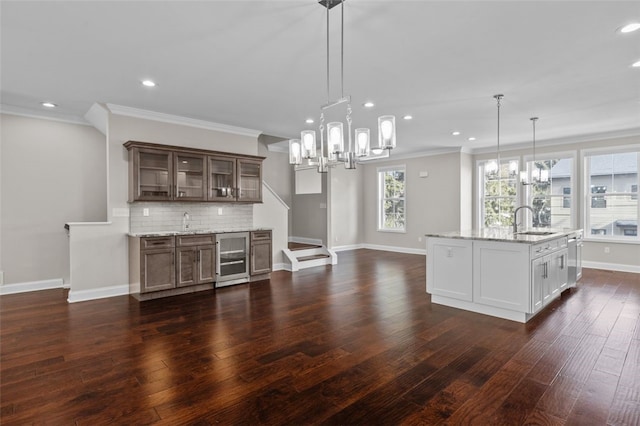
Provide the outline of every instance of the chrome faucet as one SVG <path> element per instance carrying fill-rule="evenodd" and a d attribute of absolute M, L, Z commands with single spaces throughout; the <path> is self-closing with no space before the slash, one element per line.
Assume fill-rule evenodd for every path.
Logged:
<path fill-rule="evenodd" d="M 182 225 L 182 230 L 185 231 L 189 228 L 189 226 L 188 222 L 190 219 L 190 217 L 188 212 L 184 212 L 183 216 Z"/>
<path fill-rule="evenodd" d="M 513 219 L 513 233 L 516 234 L 517 232 L 517 215 L 518 211 L 522 209 L 522 208 L 526 208 L 530 210 L 534 216 L 535 214 L 535 212 L 533 208 L 527 205 L 523 205 L 515 209 Z"/>

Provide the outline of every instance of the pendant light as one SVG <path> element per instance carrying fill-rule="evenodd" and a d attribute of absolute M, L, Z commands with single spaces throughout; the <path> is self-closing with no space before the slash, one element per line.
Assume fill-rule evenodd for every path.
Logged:
<path fill-rule="evenodd" d="M 316 130 L 302 130 L 300 139 L 293 139 L 289 141 L 289 151 L 290 163 L 302 168 L 317 167 L 317 172 L 326 173 L 329 168 L 343 163 L 346 169 L 355 169 L 357 160 L 376 157 L 388 157 L 390 150 L 396 147 L 396 128 L 395 117 L 391 115 L 385 115 L 378 118 L 378 144 L 373 144 L 370 137 L 370 130 L 366 128 L 357 128 L 352 139 L 352 111 L 350 95 L 344 95 L 344 0 L 320 0 L 319 4 L 326 9 L 326 45 L 327 103 L 320 107 L 321 111 L 318 129 L 319 133 L 319 146 L 317 146 Z M 340 57 L 341 77 L 341 97 L 334 101 L 330 101 L 330 72 L 329 31 L 330 9 L 337 5 L 341 6 L 341 53 Z M 346 103 L 346 130 L 343 122 L 330 122 L 325 126 L 324 111 Z M 345 131 L 348 139 L 345 147 Z"/>
<path fill-rule="evenodd" d="M 520 175 L 522 185 L 543 184 L 548 183 L 549 177 L 549 171 L 541 167 L 537 166 L 536 161 L 536 123 L 539 118 L 537 117 L 531 117 L 530 119 L 532 123 L 533 135 L 533 162 L 532 160 L 533 167 L 531 173 L 531 183 L 527 179 L 527 171 L 522 171 Z"/>

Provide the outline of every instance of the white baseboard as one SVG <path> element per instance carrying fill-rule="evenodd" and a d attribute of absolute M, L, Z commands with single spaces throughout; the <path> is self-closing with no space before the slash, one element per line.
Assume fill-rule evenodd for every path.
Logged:
<path fill-rule="evenodd" d="M 111 297 L 125 295 L 129 295 L 129 284 L 121 285 L 97 288 L 97 289 L 69 291 L 67 302 L 71 303 Z"/>
<path fill-rule="evenodd" d="M 281 271 L 279 270 L 291 271 L 291 266 L 285 263 L 277 263 L 272 265 L 272 271 Z"/>
<path fill-rule="evenodd" d="M 325 245 L 321 239 L 317 239 L 302 237 L 289 236 L 288 239 L 289 242 L 293 242 L 305 244 L 321 245 Z"/>
<path fill-rule="evenodd" d="M 59 278 L 60 279 L 54 279 L 38 281 L 9 284 L 0 286 L 0 295 L 14 294 L 19 293 L 43 290 L 59 288 L 63 288 L 63 279 Z"/>
<path fill-rule="evenodd" d="M 367 244 L 363 244 L 361 248 L 376 250 L 395 252 L 410 254 L 426 255 L 426 249 L 419 249 L 402 247 L 390 246 L 381 245 Z"/>
<path fill-rule="evenodd" d="M 365 248 L 365 244 L 355 244 L 351 245 L 335 246 L 330 249 L 336 252 L 346 251 L 360 249 Z"/>
<path fill-rule="evenodd" d="M 617 271 L 623 272 L 640 273 L 640 266 L 636 265 L 617 264 L 611 263 L 602 262 L 586 261 L 582 260 L 582 267 L 587 268 Z"/>

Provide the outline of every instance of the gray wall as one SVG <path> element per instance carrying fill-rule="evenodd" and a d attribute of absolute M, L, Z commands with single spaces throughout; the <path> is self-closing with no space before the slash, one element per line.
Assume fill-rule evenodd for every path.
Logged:
<path fill-rule="evenodd" d="M 1 176 L 1 216 L 0 233 L 1 247 L 0 270 L 4 270 L 4 284 L 12 284 L 63 278 L 67 283 L 69 276 L 69 252 L 66 232 L 63 227 L 66 222 L 106 221 L 106 138 L 92 127 L 13 115 L 1 114 L 1 134 L 0 141 L 2 153 L 0 172 Z"/>
<path fill-rule="evenodd" d="M 364 167 L 358 165 L 355 170 L 347 170 L 342 166 L 338 166 L 329 170 L 327 179 L 330 184 L 328 188 L 328 227 L 327 244 L 329 248 L 347 247 L 361 244 L 364 227 L 362 219 L 363 215 L 364 197 L 363 193 L 364 183 Z"/>
<path fill-rule="evenodd" d="M 322 187 L 322 192 L 318 194 L 293 194 L 292 199 L 291 213 L 292 217 L 292 225 L 290 235 L 296 237 L 316 240 L 320 240 L 327 245 L 328 226 L 327 207 L 328 200 L 327 195 L 327 179 L 328 173 L 321 175 Z"/>
<path fill-rule="evenodd" d="M 367 164 L 364 171 L 363 191 L 364 195 L 363 220 L 364 226 L 363 243 L 367 244 L 425 250 L 424 234 L 429 232 L 450 231 L 459 230 L 462 222 L 461 209 L 461 183 L 468 184 L 468 178 L 461 179 L 461 157 L 462 153 L 450 153 L 440 155 L 416 157 L 405 159 L 392 159 L 382 162 Z M 377 185 L 377 168 L 404 164 L 406 168 L 406 233 L 386 232 L 377 231 L 378 210 L 377 201 L 378 192 Z M 419 178 L 419 172 L 428 172 L 428 178 Z"/>

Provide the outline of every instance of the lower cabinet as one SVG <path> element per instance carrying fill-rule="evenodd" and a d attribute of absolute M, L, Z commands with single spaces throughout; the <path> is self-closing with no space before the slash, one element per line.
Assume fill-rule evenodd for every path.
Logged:
<path fill-rule="evenodd" d="M 129 270 L 130 294 L 146 295 L 141 299 L 159 297 L 204 289 L 206 284 L 213 283 L 218 279 L 216 275 L 217 257 L 216 234 L 188 235 L 145 237 L 129 236 Z M 272 236 L 270 230 L 250 231 L 250 251 L 249 270 L 251 278 L 257 281 L 267 278 L 272 269 Z M 173 292 L 165 292 L 154 295 L 145 293 L 159 292 L 173 289 Z M 185 287 L 198 286 L 194 290 Z"/>
<path fill-rule="evenodd" d="M 473 245 L 471 240 L 430 238 L 427 241 L 429 257 L 427 261 L 427 292 L 431 294 L 449 297 L 466 301 L 473 301 L 472 265 Z"/>
<path fill-rule="evenodd" d="M 211 234 L 204 235 L 182 236 L 176 236 L 176 273 L 177 286 L 181 287 L 211 282 L 215 282 L 215 264 L 216 260 L 215 245 L 215 235 Z"/>
<path fill-rule="evenodd" d="M 568 250 L 565 248 L 548 255 L 543 256 L 535 259 L 531 262 L 532 281 L 532 307 L 531 312 L 535 313 L 559 296 L 561 292 L 567 288 L 568 284 L 568 267 L 567 263 L 568 255 Z"/>
<path fill-rule="evenodd" d="M 521 312 L 529 312 L 529 279 L 527 267 L 530 261 L 529 245 L 518 243 L 500 243 L 480 241 L 473 241 L 473 300 L 478 303 Z"/>
<path fill-rule="evenodd" d="M 139 239 L 139 277 L 137 281 L 140 283 L 140 293 L 171 289 L 176 287 L 175 274 L 175 246 L 173 237 L 153 237 Z"/>
<path fill-rule="evenodd" d="M 272 242 L 271 231 L 252 231 L 250 234 L 250 253 L 251 257 L 250 264 L 250 274 L 251 276 L 271 273 L 272 267 Z"/>

